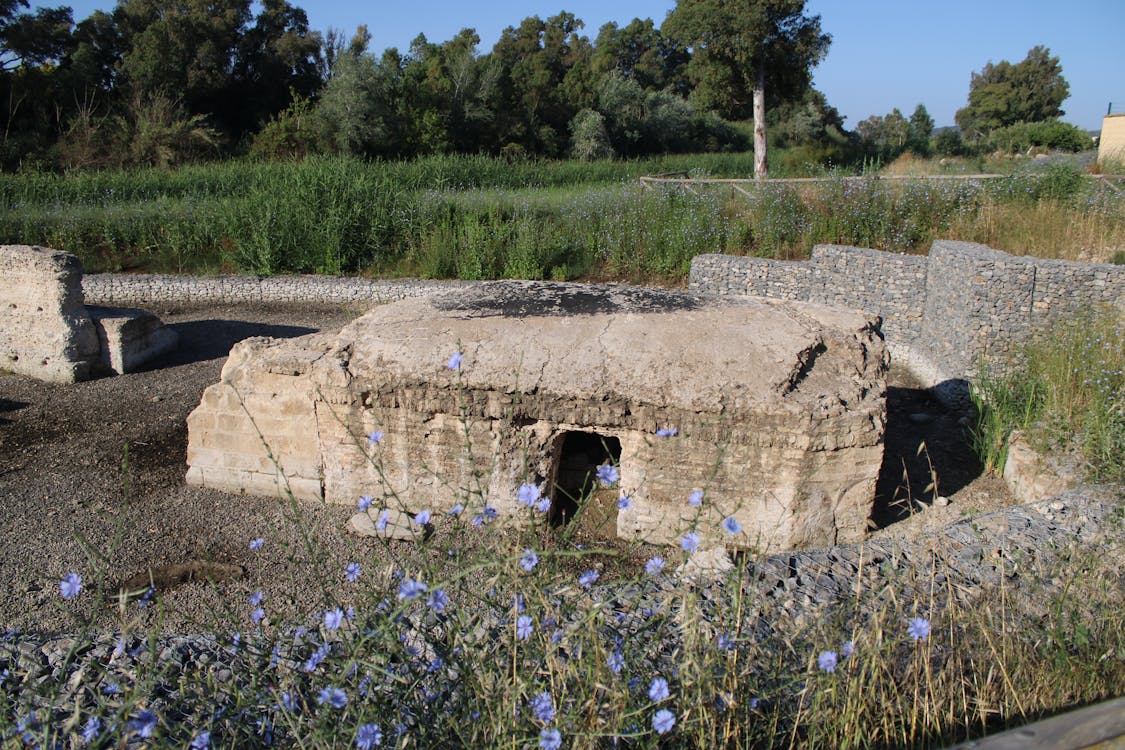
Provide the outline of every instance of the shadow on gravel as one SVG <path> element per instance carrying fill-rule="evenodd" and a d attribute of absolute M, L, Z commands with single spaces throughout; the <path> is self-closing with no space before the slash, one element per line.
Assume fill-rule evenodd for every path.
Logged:
<path fill-rule="evenodd" d="M 872 520 L 878 529 L 909 517 L 918 510 L 918 503 L 929 505 L 939 495 L 948 497 L 963 488 L 981 475 L 982 468 L 968 441 L 967 432 L 961 421 L 963 414 L 945 409 L 926 389 L 890 386 L 887 390 L 887 422 L 883 463 L 876 486 L 876 494 Z M 930 486 L 936 476 L 936 489 Z"/>
<path fill-rule="evenodd" d="M 232 320 L 200 320 L 172 324 L 168 326 L 180 336 L 176 350 L 145 365 L 140 371 L 159 369 L 204 361 L 227 356 L 234 344 L 251 337 L 260 336 L 279 338 L 292 338 L 317 332 L 317 329 L 307 327 L 266 324 Z"/>
<path fill-rule="evenodd" d="M 0 413 L 15 411 L 29 406 L 29 404 L 25 402 L 13 401 L 1 398 L 0 399 Z M 8 423 L 10 420 L 0 416 L 0 424 Z"/>

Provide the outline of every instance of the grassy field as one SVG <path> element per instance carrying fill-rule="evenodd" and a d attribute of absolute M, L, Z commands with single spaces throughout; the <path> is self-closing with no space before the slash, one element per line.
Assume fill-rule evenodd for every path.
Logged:
<path fill-rule="evenodd" d="M 804 258 L 814 244 L 828 242 L 923 253 L 934 238 L 976 240 L 1015 254 L 1107 261 L 1125 252 L 1125 197 L 1104 183 L 1091 181 L 1069 164 L 1021 165 L 1000 180 L 890 182 L 872 177 L 856 183 L 831 176 L 817 186 L 774 184 L 752 188 L 749 197 L 722 186 L 686 191 L 673 187 L 644 191 L 635 179 L 644 174 L 687 171 L 696 176 L 740 177 L 750 173 L 752 154 L 714 154 L 619 162 L 506 161 L 482 157 L 437 157 L 406 163 L 370 164 L 344 158 L 311 158 L 299 163 L 228 162 L 166 172 L 158 170 L 0 176 L 0 242 L 43 244 L 77 254 L 90 272 L 125 270 L 197 273 L 316 273 L 475 279 L 487 278 L 614 279 L 676 283 L 684 280 L 694 254 L 719 252 L 777 258 Z M 947 163 L 939 168 L 953 173 L 975 165 Z"/>

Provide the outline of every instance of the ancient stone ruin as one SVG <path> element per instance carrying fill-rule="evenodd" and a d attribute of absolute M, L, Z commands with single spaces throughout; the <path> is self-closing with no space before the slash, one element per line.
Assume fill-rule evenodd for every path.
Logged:
<path fill-rule="evenodd" d="M 23 375 L 54 382 L 70 383 L 101 375 L 129 373 L 151 359 L 176 347 L 176 334 L 150 313 L 138 309 L 88 306 L 84 304 L 81 263 L 75 256 L 46 248 L 18 245 L 0 245 L 0 368 Z"/>
<path fill-rule="evenodd" d="M 384 507 L 401 514 L 430 510 L 436 518 L 462 503 L 471 515 L 492 506 L 502 522 L 523 523 L 535 512 L 517 499 L 522 483 L 537 483 L 552 500 L 551 520 L 564 522 L 600 465 L 619 465 L 620 481 L 611 491 L 597 491 L 583 514 L 609 519 L 610 534 L 672 545 L 694 528 L 706 544 L 772 550 L 829 545 L 863 538 L 883 453 L 887 356 L 875 316 L 837 307 L 765 299 L 723 300 L 707 295 L 626 287 L 495 281 L 374 308 L 336 334 L 317 334 L 288 340 L 248 339 L 234 347 L 217 384 L 210 386 L 189 419 L 188 481 L 196 485 L 269 496 L 289 491 L 299 498 L 352 505 L 363 495 L 374 496 L 372 515 Z M 730 517 L 738 523 L 734 534 L 721 526 Z M 373 445 L 366 437 L 377 430 L 382 438 Z M 702 490 L 700 506 L 688 500 Z"/>

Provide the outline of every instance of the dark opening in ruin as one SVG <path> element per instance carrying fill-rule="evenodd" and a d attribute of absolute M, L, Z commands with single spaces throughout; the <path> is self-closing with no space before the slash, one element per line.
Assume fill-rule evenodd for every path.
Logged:
<path fill-rule="evenodd" d="M 551 523 L 557 526 L 569 523 L 577 515 L 582 503 L 586 503 L 582 513 L 582 526 L 594 531 L 612 520 L 610 533 L 616 533 L 616 505 L 617 489 L 607 490 L 597 488 L 596 472 L 599 466 L 608 463 L 615 465 L 619 464 L 621 453 L 621 444 L 618 438 L 591 432 L 571 431 L 559 437 L 561 444 L 558 449 L 551 491 L 552 503 L 550 515 Z M 609 502 L 600 502 L 603 494 L 613 495 Z"/>

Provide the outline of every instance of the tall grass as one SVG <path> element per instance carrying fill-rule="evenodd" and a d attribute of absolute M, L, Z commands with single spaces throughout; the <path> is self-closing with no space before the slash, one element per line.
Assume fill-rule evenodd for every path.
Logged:
<path fill-rule="evenodd" d="M 787 259 L 806 257 L 814 243 L 829 242 L 905 252 L 923 252 L 936 237 L 980 241 L 1010 252 L 1067 258 L 1108 259 L 1125 244 L 1125 199 L 1104 184 L 1091 184 L 1068 166 L 1023 171 L 989 182 L 846 180 L 836 177 L 815 185 L 770 184 L 748 188 L 747 195 L 725 186 L 641 190 L 634 177 L 658 171 L 691 171 L 695 174 L 744 175 L 750 166 L 746 154 L 720 154 L 620 162 L 506 161 L 484 157 L 434 157 L 413 162 L 370 164 L 351 159 L 318 157 L 293 164 L 224 163 L 169 172 L 149 170 L 53 175 L 0 175 L 0 241 L 41 244 L 76 253 L 90 271 L 129 269 L 190 272 L 418 274 L 431 277 L 616 278 L 682 281 L 695 254 L 721 252 Z"/>
<path fill-rule="evenodd" d="M 1088 480 L 1104 482 L 1125 482 L 1125 324 L 1119 310 L 1109 309 L 1072 315 L 1039 333 L 1017 353 L 1013 361 L 982 365 L 982 373 L 973 384 L 973 395 L 979 417 L 973 441 L 985 467 L 999 472 L 1003 470 L 1008 439 L 1014 429 L 1026 432 L 1034 445 L 1044 451 L 1078 455 Z"/>
<path fill-rule="evenodd" d="M 1111 613 L 1122 605 L 1115 564 L 1095 546 L 1057 554 L 1082 576 L 1059 588 L 1060 567 L 1040 571 L 1033 560 L 1017 560 L 1024 596 L 1011 596 L 1003 574 L 975 594 L 958 585 L 937 550 L 906 573 L 855 572 L 855 588 L 830 609 L 760 608 L 769 596 L 753 564 L 743 560 L 714 584 L 669 574 L 693 553 L 628 545 L 583 546 L 569 532 L 548 526 L 536 486 L 524 485 L 526 521 L 520 529 L 498 529 L 479 489 L 451 487 L 458 505 L 414 518 L 434 530 L 414 545 L 374 539 L 366 558 L 331 562 L 306 535 L 305 550 L 270 550 L 273 539 L 246 540 L 255 556 L 275 554 L 310 560 L 306 585 L 322 591 L 322 609 L 290 618 L 269 595 L 269 565 L 253 564 L 238 603 L 200 624 L 213 638 L 193 650 L 184 670 L 172 669 L 157 631 L 139 631 L 132 623 L 136 606 L 164 607 L 160 594 L 113 606 L 117 590 L 100 562 L 113 558 L 106 541 L 90 540 L 89 561 L 54 585 L 76 622 L 64 663 L 86 663 L 76 685 L 42 679 L 38 661 L 17 655 L 0 674 L 0 734 L 6 742 L 46 746 L 249 747 L 369 748 L 374 747 L 716 747 L 815 748 L 942 747 L 1071 705 L 1103 699 L 1118 690 L 1125 673 L 1125 624 Z M 114 653 L 87 660 L 94 636 L 114 611 L 120 636 Z M 359 503 L 374 515 L 410 504 L 385 484 Z M 381 469 L 379 444 L 356 436 L 356 448 Z M 291 524 L 303 525 L 301 506 L 290 497 L 281 499 Z M 711 522 L 706 496 L 694 523 Z"/>

